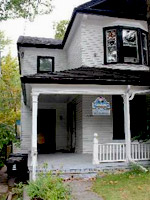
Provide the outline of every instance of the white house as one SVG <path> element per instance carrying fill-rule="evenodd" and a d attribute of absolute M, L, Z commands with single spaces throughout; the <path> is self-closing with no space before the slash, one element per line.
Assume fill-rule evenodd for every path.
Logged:
<path fill-rule="evenodd" d="M 146 133 L 150 122 L 149 109 L 150 100 L 148 94 L 150 91 L 150 78 L 148 54 L 148 30 L 146 14 L 146 0 L 92 0 L 74 9 L 70 22 L 63 40 L 61 41 L 48 38 L 40 38 L 24 36 L 20 36 L 17 43 L 21 77 L 22 91 L 21 141 L 21 153 L 28 153 L 28 164 L 31 174 L 32 179 L 35 179 L 40 161 L 52 163 L 55 157 L 55 169 L 59 168 L 59 164 L 63 160 L 64 167 L 67 162 L 70 169 L 76 169 L 76 162 L 81 163 L 83 168 L 88 168 L 87 163 L 95 167 L 101 167 L 102 163 L 113 162 L 121 162 L 126 163 L 132 160 L 150 160 L 150 144 L 131 143 L 131 138 L 142 133 Z"/>

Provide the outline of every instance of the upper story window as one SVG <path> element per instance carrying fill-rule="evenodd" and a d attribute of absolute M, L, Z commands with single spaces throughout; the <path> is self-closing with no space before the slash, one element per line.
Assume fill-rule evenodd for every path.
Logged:
<path fill-rule="evenodd" d="M 117 27 L 112 27 L 104 28 L 104 58 L 105 64 L 114 63 L 128 63 L 141 64 L 148 65 L 148 53 L 147 32 L 144 31 L 138 28 L 125 27 L 119 26 L 115 26 Z"/>
<path fill-rule="evenodd" d="M 37 59 L 37 70 L 38 74 L 40 72 L 53 72 L 54 70 L 54 57 L 50 57 L 44 56 L 46 57 L 40 56 L 38 56 Z"/>

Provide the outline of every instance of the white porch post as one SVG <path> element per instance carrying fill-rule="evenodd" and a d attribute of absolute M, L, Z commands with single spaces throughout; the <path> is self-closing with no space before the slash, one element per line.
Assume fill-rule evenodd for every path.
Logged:
<path fill-rule="evenodd" d="M 32 174 L 31 179 L 34 180 L 36 179 L 36 175 L 37 159 L 37 118 L 38 102 L 38 94 L 34 94 L 33 92 L 32 97 L 32 132 L 31 147 L 31 156 L 32 170 Z"/>
<path fill-rule="evenodd" d="M 96 133 L 94 133 L 93 147 L 93 164 L 99 164 L 98 155 L 98 134 Z"/>
<path fill-rule="evenodd" d="M 124 96 L 123 94 L 124 104 L 124 123 L 125 133 L 126 149 L 126 160 L 128 163 L 131 159 L 131 140 L 130 125 L 130 110 L 129 99 L 129 95 L 127 92 Z"/>

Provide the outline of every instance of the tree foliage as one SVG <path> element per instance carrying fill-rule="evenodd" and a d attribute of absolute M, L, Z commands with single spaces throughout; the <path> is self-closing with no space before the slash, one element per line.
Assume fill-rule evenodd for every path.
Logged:
<path fill-rule="evenodd" d="M 6 145 L 15 138 L 15 124 L 16 120 L 20 119 L 20 104 L 21 92 L 20 79 L 18 65 L 16 58 L 13 58 L 10 53 L 7 56 L 2 58 L 1 66 L 2 70 L 2 75 L 0 79 L 0 153 L 1 155 L 3 151 L 3 147 Z"/>
<path fill-rule="evenodd" d="M 25 18 L 34 18 L 35 15 L 40 14 L 49 14 L 52 10 L 51 0 L 0 0 L 0 21 L 9 19 L 22 17 Z"/>
<path fill-rule="evenodd" d="M 63 39 L 68 25 L 69 21 L 67 20 L 61 20 L 60 22 L 54 23 L 55 37 L 55 39 L 59 39 L 62 40 Z"/>
<path fill-rule="evenodd" d="M 0 51 L 2 51 L 5 47 L 5 46 L 10 44 L 11 42 L 11 40 L 6 37 L 4 32 L 2 31 L 0 31 Z"/>

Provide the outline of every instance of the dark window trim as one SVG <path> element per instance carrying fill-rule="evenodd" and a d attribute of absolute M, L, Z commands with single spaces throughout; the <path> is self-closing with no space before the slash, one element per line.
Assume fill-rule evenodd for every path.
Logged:
<path fill-rule="evenodd" d="M 48 56 L 37 56 L 37 73 L 44 73 L 49 72 L 54 72 L 54 68 L 55 62 L 54 57 Z M 49 71 L 41 71 L 40 68 L 40 61 L 41 57 L 43 60 L 43 58 L 48 59 L 52 59 L 52 71 L 51 70 Z"/>
<path fill-rule="evenodd" d="M 143 63 L 143 56 L 142 43 L 141 36 L 142 38 L 142 33 L 146 34 L 147 40 L 148 41 L 148 32 L 142 29 L 137 27 L 121 26 L 110 26 L 108 27 L 104 27 L 103 30 L 103 34 L 104 50 L 104 64 L 115 64 L 119 63 L 124 64 L 128 64 L 143 65 L 141 64 L 146 65 L 144 64 Z M 131 62 L 124 62 L 122 52 L 123 45 L 122 36 L 122 31 L 123 29 L 134 30 L 138 31 L 137 32 L 138 42 L 138 48 L 139 62 L 135 63 Z M 117 36 L 116 34 L 117 40 L 117 62 L 107 62 L 107 52 L 106 47 L 107 42 L 106 39 L 106 31 L 109 30 L 113 30 L 111 29 L 116 29 L 117 31 L 116 30 Z M 149 54 L 148 42 L 147 43 L 147 46 L 148 56 Z M 149 64 L 149 60 L 148 58 L 148 62 L 146 66 L 150 65 Z"/>

